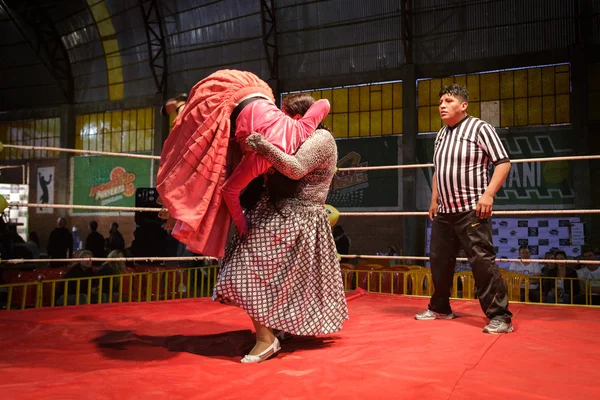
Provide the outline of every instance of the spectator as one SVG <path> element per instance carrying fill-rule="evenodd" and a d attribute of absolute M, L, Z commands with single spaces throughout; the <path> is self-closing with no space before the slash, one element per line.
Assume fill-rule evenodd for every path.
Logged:
<path fill-rule="evenodd" d="M 8 228 L 10 239 L 12 243 L 12 256 L 15 258 L 31 259 L 39 257 L 39 250 L 34 243 L 30 243 L 25 241 L 18 233 L 16 224 L 9 223 Z M 35 265 L 30 265 L 33 267 Z M 21 265 L 22 267 L 25 265 Z"/>
<path fill-rule="evenodd" d="M 110 229 L 109 233 L 109 237 L 107 241 L 106 248 L 109 252 L 116 250 L 123 252 L 125 248 L 125 244 L 123 236 L 118 229 L 119 225 L 115 222 L 113 222 Z"/>
<path fill-rule="evenodd" d="M 126 265 L 124 261 L 106 261 L 97 271 L 95 276 L 101 276 L 103 277 L 113 275 L 120 275 L 125 273 Z M 102 279 L 102 292 L 107 296 L 111 294 L 110 287 L 111 278 L 113 283 L 112 293 L 118 295 L 119 289 L 119 279 L 107 277 Z M 124 258 L 124 253 L 119 250 L 113 250 L 108 254 L 108 258 Z"/>
<path fill-rule="evenodd" d="M 542 272 L 542 276 L 551 276 L 552 270 L 556 269 L 556 264 L 554 263 L 543 263 Z M 555 254 L 554 252 L 550 251 L 549 251 L 545 253 L 544 259 L 547 260 L 554 260 L 556 259 Z"/>
<path fill-rule="evenodd" d="M 29 237 L 29 242 L 31 242 L 36 245 L 39 250 L 41 247 L 39 237 L 37 233 L 38 232 L 32 231 L 34 232 L 30 232 Z"/>
<path fill-rule="evenodd" d="M 542 270 L 540 264 L 536 262 L 515 262 L 510 264 L 508 271 L 534 277 L 538 277 L 542 275 Z M 540 298 L 540 290 L 539 279 L 529 279 L 529 301 L 535 302 L 539 302 Z M 530 260 L 530 249 L 524 245 L 519 248 L 519 255 L 521 260 Z M 525 301 L 525 284 L 523 284 L 521 290 L 521 301 Z"/>
<path fill-rule="evenodd" d="M 93 270 L 91 261 L 83 261 L 73 264 L 65 274 L 63 279 L 86 278 L 90 278 L 95 275 Z M 66 282 L 68 295 L 67 300 L 67 305 L 73 305 L 77 304 L 77 281 L 73 281 L 69 282 Z M 88 289 L 90 286 L 91 281 L 88 279 L 83 279 L 80 281 L 79 300 L 79 304 L 86 304 L 88 297 Z M 92 286 L 90 293 L 91 297 L 89 302 L 93 303 L 97 302 L 97 287 Z M 89 258 L 93 257 L 93 253 L 88 250 L 82 250 L 77 258 Z M 62 295 L 60 296 L 57 301 L 58 306 L 64 304 L 64 299 L 63 295 L 64 291 L 57 292 Z"/>
<path fill-rule="evenodd" d="M 75 224 L 72 228 L 73 242 L 73 250 L 82 250 L 82 241 L 78 233 L 78 229 L 76 225 Z"/>
<path fill-rule="evenodd" d="M 47 252 L 49 257 L 54 259 L 61 258 L 71 258 L 73 251 L 73 237 L 70 231 L 66 227 L 66 219 L 61 217 L 57 221 L 57 226 L 51 233 L 48 241 Z M 51 263 L 55 267 L 60 267 L 59 263 Z"/>
<path fill-rule="evenodd" d="M 85 243 L 85 249 L 91 251 L 94 257 L 101 258 L 105 257 L 105 238 L 101 234 L 97 232 L 98 227 L 98 223 L 94 220 L 89 222 L 89 226 L 90 232 L 87 237 Z"/>
<path fill-rule="evenodd" d="M 17 225 L 13 223 L 8 223 L 8 228 L 11 240 L 14 244 L 21 244 L 25 243 L 25 240 L 21 237 L 17 231 Z"/>
<path fill-rule="evenodd" d="M 580 288 L 578 284 L 573 278 L 577 278 L 577 273 L 565 263 L 557 263 L 553 269 L 547 269 L 546 276 L 557 278 L 559 279 L 550 279 L 544 280 L 544 290 L 547 294 L 544 301 L 547 303 L 562 303 L 571 304 L 575 302 L 580 292 Z M 555 256 L 556 260 L 566 260 L 568 255 L 563 251 L 557 251 Z M 572 278 L 570 279 L 560 279 L 561 278 Z"/>
<path fill-rule="evenodd" d="M 29 240 L 25 243 L 23 245 L 31 254 L 33 259 L 39 259 L 41 255 L 39 242 L 39 238 L 36 232 L 31 232 L 29 235 Z"/>
<path fill-rule="evenodd" d="M 577 299 L 577 303 L 582 304 L 586 304 L 586 284 L 589 284 L 591 294 L 589 303 L 595 305 L 600 305 L 600 269 L 598 264 L 584 264 L 577 272 L 578 277 L 583 280 L 579 281 L 581 292 Z M 596 256 L 592 248 L 588 246 L 584 246 L 582 250 L 582 256 L 583 260 L 592 261 L 596 261 Z"/>

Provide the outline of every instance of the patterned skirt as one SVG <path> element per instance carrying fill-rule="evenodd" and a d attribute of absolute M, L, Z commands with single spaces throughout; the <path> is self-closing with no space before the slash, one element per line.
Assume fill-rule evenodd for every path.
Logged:
<path fill-rule="evenodd" d="M 256 321 L 265 326 L 297 335 L 320 335 L 339 331 L 348 317 L 348 313 L 342 278 L 336 250 L 329 223 L 322 204 L 296 199 L 285 199 L 273 204 L 265 197 L 247 215 L 249 232 L 242 240 L 237 234 L 227 249 L 213 293 L 213 300 L 241 307 Z"/>

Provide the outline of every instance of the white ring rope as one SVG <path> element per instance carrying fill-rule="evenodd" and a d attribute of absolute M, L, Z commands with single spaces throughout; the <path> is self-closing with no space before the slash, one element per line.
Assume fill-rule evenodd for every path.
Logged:
<path fill-rule="evenodd" d="M 200 256 L 196 257 L 139 257 L 105 258 L 37 259 L 16 259 L 0 260 L 5 263 L 12 264 L 46 262 L 69 262 L 94 261 L 98 262 L 108 261 L 119 262 L 138 261 L 142 262 L 161 261 L 191 261 L 212 260 L 216 258 Z M 9 207 L 72 209 L 103 211 L 122 211 L 159 212 L 162 208 L 99 206 L 58 204 L 18 203 L 10 203 Z M 160 160 L 160 156 L 129 153 L 122 153 L 38 146 L 28 146 L 4 144 L 4 148 L 10 148 L 33 151 L 42 150 L 90 155 L 99 155 L 145 159 Z M 515 210 L 493 211 L 494 215 L 545 215 L 600 214 L 600 209 L 574 209 L 572 210 Z M 571 161 L 593 160 L 600 159 L 600 154 L 590 156 L 572 156 L 522 159 L 511 160 L 511 163 L 542 162 Z M 413 164 L 409 165 L 400 165 L 338 168 L 337 171 L 355 171 L 424 168 L 431 168 L 434 164 Z M 429 216 L 427 211 L 421 212 L 340 212 L 339 216 Z M 600 261 L 577 260 L 515 259 L 496 259 L 497 262 L 521 262 L 528 263 L 532 262 L 578 264 L 600 264 Z M 414 260 L 429 261 L 430 257 L 409 256 L 345 255 L 341 255 L 342 258 Z M 469 261 L 465 258 L 457 258 L 457 261 Z"/>
<path fill-rule="evenodd" d="M 25 150 L 43 150 L 90 155 L 100 155 L 121 157 L 138 158 L 145 159 L 160 160 L 160 156 L 146 155 L 142 154 L 109 152 L 88 150 L 70 149 L 66 148 L 39 146 L 28 146 L 4 144 L 4 148 L 11 148 Z M 542 162 L 571 161 L 593 160 L 600 159 L 600 155 L 587 155 L 585 156 L 568 156 L 540 158 L 516 159 L 509 161 L 512 163 Z M 416 168 L 426 168 L 433 167 L 433 164 L 430 163 L 426 164 L 393 165 L 383 166 L 359 167 L 338 168 L 337 172 L 352 171 L 381 170 Z"/>
<path fill-rule="evenodd" d="M 40 208 L 72 209 L 90 210 L 101 211 L 129 211 L 133 212 L 137 211 L 144 212 L 157 212 L 161 210 L 161 208 L 134 207 L 116 206 L 101 206 L 79 205 L 58 204 L 24 203 L 16 203 L 12 202 L 14 203 L 9 203 L 8 207 L 17 207 Z"/>
<path fill-rule="evenodd" d="M 496 258 L 495 262 L 510 262 L 537 263 L 560 264 L 562 263 L 567 264 L 588 264 L 595 265 L 600 264 L 600 261 L 594 260 L 564 260 L 542 259 L 518 259 Z M 343 258 L 360 259 L 371 259 L 394 260 L 409 260 L 430 261 L 430 257 L 424 256 L 391 256 L 369 255 L 339 255 Z M 469 261 L 468 258 L 461 258 L 457 257 L 456 261 Z"/>
<path fill-rule="evenodd" d="M 191 256 L 187 257 L 129 257 L 107 258 L 90 257 L 88 258 L 72 258 L 50 259 L 12 259 L 0 260 L 2 262 L 9 264 L 34 263 L 57 262 L 81 262 L 85 261 L 98 262 L 142 262 L 165 261 L 192 261 L 215 260 L 217 258 L 201 256 Z"/>
<path fill-rule="evenodd" d="M 600 209 L 574 209 L 570 210 L 512 210 L 493 211 L 491 215 L 546 215 L 550 214 L 559 215 L 586 214 L 600 214 Z M 380 216 L 427 216 L 430 214 L 426 211 L 421 212 L 339 212 L 339 216 L 373 216 L 371 217 Z"/>
<path fill-rule="evenodd" d="M 9 203 L 8 207 L 48 208 L 67 209 L 76 209 L 102 211 L 124 211 L 159 212 L 161 208 L 128 207 L 110 206 L 69 205 L 65 204 L 16 203 Z M 600 209 L 570 209 L 566 210 L 509 210 L 493 211 L 493 215 L 547 215 L 551 214 L 556 215 L 591 214 L 600 214 Z M 426 211 L 420 211 L 416 212 L 339 212 L 339 216 L 427 216 L 430 214 Z"/>
<path fill-rule="evenodd" d="M 120 157 L 139 158 L 143 159 L 147 159 L 160 160 L 160 156 L 146 155 L 142 154 L 128 153 L 106 152 L 102 151 L 85 150 L 64 148 L 55 147 L 37 146 L 32 146 L 16 145 L 4 144 L 4 148 L 10 148 L 33 151 L 34 150 L 46 150 L 51 151 L 72 153 L 88 155 L 100 155 Z"/>
<path fill-rule="evenodd" d="M 191 256 L 187 257 L 131 257 L 109 258 L 100 258 L 96 257 L 84 258 L 42 259 L 12 259 L 0 260 L 2 262 L 9 264 L 34 263 L 57 262 L 80 262 L 84 261 L 109 262 L 140 262 L 163 261 L 191 261 L 216 260 L 216 258 L 203 256 Z M 594 260 L 563 260 L 541 259 L 510 259 L 498 258 L 495 262 L 516 262 L 531 263 L 535 262 L 539 263 L 558 264 L 578 264 L 599 265 L 600 261 Z M 351 255 L 340 255 L 341 258 L 356 259 L 371 259 L 394 260 L 410 260 L 429 261 L 431 257 L 421 256 L 390 256 L 349 254 Z M 456 258 L 457 261 L 468 261 L 468 258 Z"/>
<path fill-rule="evenodd" d="M 538 162 L 574 161 L 591 160 L 600 159 L 600 155 L 593 155 L 589 156 L 569 156 L 557 157 L 539 158 L 517 159 L 512 159 L 509 161 L 513 164 L 521 163 Z M 338 171 L 355 171 L 378 170 L 403 169 L 414 168 L 432 168 L 434 165 L 431 163 L 427 164 L 419 164 L 397 165 L 380 166 L 362 167 L 358 167 L 338 168 Z"/>

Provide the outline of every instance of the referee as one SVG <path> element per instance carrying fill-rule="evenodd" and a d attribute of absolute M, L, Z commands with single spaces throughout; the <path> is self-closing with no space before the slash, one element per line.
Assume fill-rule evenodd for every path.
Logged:
<path fill-rule="evenodd" d="M 434 147 L 434 174 L 432 182 L 432 196 L 429 215 L 432 220 L 431 245 L 431 269 L 434 286 L 434 292 L 427 310 L 414 316 L 418 320 L 451 319 L 455 317 L 451 309 L 449 300 L 457 254 L 462 246 L 471 265 L 478 297 L 483 311 L 491 321 L 482 332 L 494 334 L 508 333 L 513 331 L 511 320 L 512 315 L 509 311 L 506 285 L 495 262 L 495 254 L 492 242 L 491 216 L 494 196 L 503 184 L 511 168 L 508 156 L 493 127 L 486 122 L 468 115 L 468 92 L 466 87 L 455 84 L 440 90 L 439 110 L 441 118 L 446 124 L 437 134 Z M 490 168 L 493 164 L 496 169 L 490 179 Z"/>

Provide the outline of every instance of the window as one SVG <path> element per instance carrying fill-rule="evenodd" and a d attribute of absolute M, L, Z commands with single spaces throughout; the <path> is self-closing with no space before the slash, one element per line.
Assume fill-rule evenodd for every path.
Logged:
<path fill-rule="evenodd" d="M 437 132 L 442 126 L 438 109 L 439 99 L 438 94 L 442 87 L 455 83 L 465 85 L 469 92 L 469 114 L 485 121 L 496 127 L 532 126 L 570 123 L 570 69 L 568 64 L 497 71 L 449 77 L 440 79 L 418 80 L 418 132 Z"/>
<path fill-rule="evenodd" d="M 333 135 L 337 138 L 370 137 L 402 134 L 402 82 L 390 82 L 388 83 L 377 83 L 366 85 L 314 90 L 302 92 L 312 95 L 316 99 L 327 98 L 331 104 L 331 109 L 329 114 L 323 122 L 332 130 Z M 295 93 L 286 93 L 282 95 L 283 99 Z"/>
<path fill-rule="evenodd" d="M 145 108 L 143 109 L 123 110 L 94 114 L 79 115 L 76 119 L 76 148 L 85 150 L 119 152 L 152 152 L 154 142 L 154 108 Z"/>
<path fill-rule="evenodd" d="M 30 146 L 60 147 L 60 118 L 43 119 L 5 122 L 0 122 L 0 141 L 7 144 Z M 20 160 L 50 158 L 57 158 L 60 154 L 55 151 L 39 150 L 31 151 L 33 150 L 10 149 L 7 148 L 0 152 L 0 160 Z"/>

